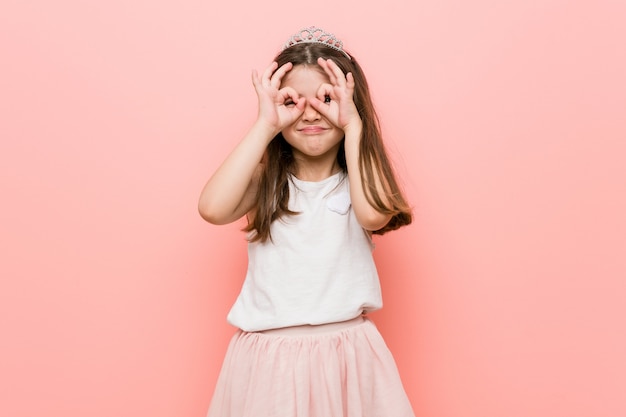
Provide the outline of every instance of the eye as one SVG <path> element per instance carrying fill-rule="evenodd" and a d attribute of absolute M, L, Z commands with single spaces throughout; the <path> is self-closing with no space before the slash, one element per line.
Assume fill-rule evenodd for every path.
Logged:
<path fill-rule="evenodd" d="M 324 99 L 324 103 L 330 103 L 331 101 L 331 99 L 329 95 L 325 95 Z"/>
<path fill-rule="evenodd" d="M 295 102 L 291 99 L 287 99 L 284 101 L 284 105 L 288 107 L 294 106 L 295 104 Z"/>

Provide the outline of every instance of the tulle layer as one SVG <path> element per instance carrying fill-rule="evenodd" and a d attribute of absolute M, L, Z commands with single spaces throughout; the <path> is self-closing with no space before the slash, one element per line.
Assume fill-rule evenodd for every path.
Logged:
<path fill-rule="evenodd" d="M 399 377 L 395 362 L 380 334 L 372 322 L 365 318 L 350 327 L 313 334 L 250 333 L 238 331 L 231 340 L 208 413 L 208 417 L 414 417 L 413 412 Z"/>

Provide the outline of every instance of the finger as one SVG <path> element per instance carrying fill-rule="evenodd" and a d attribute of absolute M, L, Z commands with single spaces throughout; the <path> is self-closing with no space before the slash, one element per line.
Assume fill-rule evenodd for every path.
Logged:
<path fill-rule="evenodd" d="M 280 86 L 281 81 L 285 74 L 292 69 L 293 65 L 290 61 L 276 70 L 271 77 L 270 84 L 271 86 L 277 88 L 277 90 Z"/>
<path fill-rule="evenodd" d="M 277 62 L 273 61 L 271 65 L 266 68 L 261 78 L 261 81 L 263 85 L 269 87 L 270 85 L 270 80 L 272 75 L 278 66 Z"/>
<path fill-rule="evenodd" d="M 299 98 L 295 105 L 294 110 L 295 108 L 294 112 L 297 118 L 298 117 L 303 113 L 306 105 L 306 98 L 302 97 L 303 98 Z"/>
<path fill-rule="evenodd" d="M 260 85 L 260 81 L 258 73 L 256 69 L 253 69 L 251 75 L 252 82 L 255 88 L 259 86 Z"/>
<path fill-rule="evenodd" d="M 331 70 L 335 77 L 336 81 L 336 85 L 342 86 L 342 87 L 346 85 L 346 77 L 342 71 L 339 67 L 333 60 L 329 59 L 328 58 L 327 63 L 330 70 Z"/>
<path fill-rule="evenodd" d="M 345 84 L 346 78 L 342 71 L 332 59 L 327 59 L 320 63 L 318 59 L 318 64 L 324 68 L 325 73 L 328 75 L 329 79 L 333 85 L 337 85 L 342 87 L 346 85 Z"/>
<path fill-rule="evenodd" d="M 315 110 L 332 123 L 334 124 L 332 115 L 330 105 L 325 103 L 316 97 L 308 98 L 308 102 L 311 106 Z"/>
<path fill-rule="evenodd" d="M 298 118 L 304 111 L 306 103 L 306 97 L 300 97 L 298 93 L 294 89 L 290 87 L 286 87 L 278 91 L 283 101 L 283 105 L 287 105 L 284 103 L 293 102 L 294 106 L 288 106 L 288 108 L 292 114 L 293 118 Z"/>
<path fill-rule="evenodd" d="M 319 86 L 316 96 L 318 99 L 326 104 L 328 104 L 326 97 L 328 97 L 332 100 L 336 100 L 337 98 L 335 94 L 334 89 L 332 85 L 327 83 L 325 83 Z"/>
<path fill-rule="evenodd" d="M 326 104 L 321 100 L 316 97 L 310 97 L 308 101 L 311 106 L 317 111 L 325 117 L 328 113 L 328 104 Z"/>
<path fill-rule="evenodd" d="M 346 84 L 347 88 L 351 91 L 353 91 L 355 87 L 355 82 L 353 74 L 350 71 L 346 76 Z"/>
<path fill-rule="evenodd" d="M 261 77 L 256 69 L 252 69 L 252 74 L 251 76 L 253 85 L 256 92 L 259 97 L 264 94 L 263 91 L 263 82 Z"/>
<path fill-rule="evenodd" d="M 279 95 L 281 98 L 283 103 L 288 100 L 291 100 L 294 104 L 298 105 L 298 103 L 303 100 L 301 100 L 297 91 L 290 87 L 284 87 L 278 91 Z"/>
<path fill-rule="evenodd" d="M 325 73 L 329 78 L 330 83 L 332 84 L 336 84 L 337 82 L 336 80 L 336 76 L 330 68 L 329 69 L 328 63 L 325 59 L 320 57 L 317 61 L 318 65 L 323 69 Z"/>

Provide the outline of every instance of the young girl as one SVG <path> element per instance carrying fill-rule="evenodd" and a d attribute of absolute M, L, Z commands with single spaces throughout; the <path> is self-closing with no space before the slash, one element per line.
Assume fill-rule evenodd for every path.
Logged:
<path fill-rule="evenodd" d="M 311 26 L 291 37 L 273 63 L 261 75 L 254 71 L 251 77 L 260 105 L 256 122 L 205 185 L 198 206 L 202 217 L 213 224 L 228 224 L 246 215 L 248 220 L 248 270 L 240 293 L 228 316 L 228 322 L 239 328 L 229 346 L 208 413 L 209 417 L 405 417 L 414 416 L 389 350 L 366 313 L 382 307 L 379 282 L 372 256 L 371 234 L 381 234 L 411 223 L 410 210 L 397 184 L 383 144 L 376 115 L 361 67 L 333 35 Z"/>

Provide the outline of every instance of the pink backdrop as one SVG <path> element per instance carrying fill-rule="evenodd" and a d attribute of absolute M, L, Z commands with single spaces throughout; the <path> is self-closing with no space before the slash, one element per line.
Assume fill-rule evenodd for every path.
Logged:
<path fill-rule="evenodd" d="M 251 123 L 257 107 L 249 75 L 252 68 L 263 69 L 289 33 L 313 23 L 334 31 L 360 60 L 368 75 L 390 149 L 415 210 L 414 226 L 376 240 L 386 306 L 374 317 L 394 353 L 418 417 L 614 417 L 626 415 L 626 167 L 626 3 L 619 1 L 401 1 L 235 2 L 139 0 L 4 0 L 0 6 L 0 190 L 2 194 L 0 253 L 0 415 L 77 417 L 204 416 L 232 329 L 224 318 L 239 288 L 245 266 L 245 247 L 239 224 L 220 227 L 205 224 L 196 213 L 197 197 L 206 179 Z"/>

